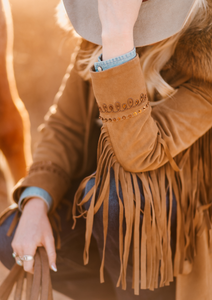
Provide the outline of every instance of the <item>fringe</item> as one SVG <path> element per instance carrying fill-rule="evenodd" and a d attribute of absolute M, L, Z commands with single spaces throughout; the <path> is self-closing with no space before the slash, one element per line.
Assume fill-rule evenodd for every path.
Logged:
<path fill-rule="evenodd" d="M 7 235 L 8 236 L 10 236 L 15 228 L 19 220 L 21 213 L 18 208 L 18 205 L 14 203 L 5 209 L 0 215 L 0 227 L 8 217 L 14 213 L 15 213 L 14 219 L 13 220 L 8 230 Z"/>
<path fill-rule="evenodd" d="M 86 227 L 84 257 L 84 263 L 87 264 L 89 259 L 89 248 L 92 232 L 94 216 L 103 204 L 103 230 L 104 240 L 102 261 L 100 269 L 100 281 L 104 282 L 104 266 L 108 221 L 110 169 L 113 168 L 119 205 L 119 239 L 120 273 L 117 283 L 117 287 L 121 284 L 123 289 L 127 289 L 126 276 L 129 255 L 131 244 L 133 248 L 133 282 L 134 294 L 139 295 L 139 289 L 153 289 L 169 285 L 175 275 L 190 273 L 196 252 L 195 236 L 203 231 L 207 225 L 209 232 L 209 247 L 212 252 L 212 229 L 211 225 L 212 215 L 212 180 L 212 129 L 191 146 L 190 149 L 180 154 L 173 161 L 165 144 L 161 140 L 170 162 L 155 171 L 133 174 L 125 171 L 116 160 L 106 128 L 103 126 L 98 147 L 98 165 L 96 173 L 84 179 L 75 195 L 73 209 L 74 227 L 76 223 L 76 219 L 82 216 L 86 217 Z M 174 262 L 172 261 L 171 238 L 171 220 L 173 200 L 174 194 L 177 204 L 176 247 Z M 95 186 L 82 198 L 85 186 L 91 178 L 95 178 Z M 141 180 L 145 202 L 144 210 L 141 209 L 141 192 L 137 180 Z M 119 183 L 122 189 L 123 201 L 119 197 Z M 89 210 L 85 210 L 83 205 L 90 200 Z M 169 198 L 168 213 L 166 197 L 168 191 Z M 126 225 L 125 233 L 123 229 L 124 220 Z M 141 225 L 141 214 L 143 214 L 143 220 Z M 80 212 L 77 216 L 77 207 Z"/>

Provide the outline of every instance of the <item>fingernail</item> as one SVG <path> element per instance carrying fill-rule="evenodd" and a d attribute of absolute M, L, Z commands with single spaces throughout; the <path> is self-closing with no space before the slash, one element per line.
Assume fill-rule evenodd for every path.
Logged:
<path fill-rule="evenodd" d="M 51 269 L 55 272 L 57 272 L 57 268 L 55 263 L 52 263 L 51 265 Z"/>

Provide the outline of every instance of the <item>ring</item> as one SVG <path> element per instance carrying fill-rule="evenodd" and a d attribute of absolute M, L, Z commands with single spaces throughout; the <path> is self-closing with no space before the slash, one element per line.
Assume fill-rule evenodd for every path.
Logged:
<path fill-rule="evenodd" d="M 34 259 L 34 257 L 30 255 L 27 255 L 19 256 L 15 253 L 17 252 L 13 252 L 12 255 L 14 259 L 15 257 L 16 263 L 17 264 L 20 266 L 23 266 L 23 262 L 26 261 L 30 261 Z"/>
<path fill-rule="evenodd" d="M 19 258 L 22 262 L 25 261 L 30 261 L 34 259 L 34 257 L 30 255 L 22 255 L 24 256 L 19 256 Z"/>

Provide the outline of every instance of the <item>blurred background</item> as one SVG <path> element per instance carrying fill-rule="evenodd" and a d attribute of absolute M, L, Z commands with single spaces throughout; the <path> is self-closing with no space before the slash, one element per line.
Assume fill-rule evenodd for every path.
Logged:
<path fill-rule="evenodd" d="M 38 135 L 37 129 L 38 125 L 42 123 L 44 117 L 56 94 L 61 83 L 62 79 L 69 64 L 71 55 L 76 45 L 76 39 L 72 38 L 56 24 L 55 9 L 59 0 L 10 0 L 11 8 L 13 17 L 14 33 L 14 65 L 16 81 L 19 94 L 27 109 L 30 117 L 31 127 L 32 147 L 32 151 L 36 146 Z M 5 180 L 1 168 L 5 164 L 0 160 L 0 213 L 8 204 L 8 197 Z M 7 274 L 7 270 L 0 264 L 0 284 Z M 55 299 L 68 299 L 55 292 Z"/>
<path fill-rule="evenodd" d="M 18 90 L 21 98 L 25 104 L 30 116 L 32 139 L 32 148 L 34 149 L 37 137 L 37 126 L 43 121 L 43 117 L 51 103 L 60 85 L 63 76 L 70 61 L 70 57 L 77 41 L 73 39 L 56 24 L 55 8 L 60 0 L 10 0 L 13 17 L 14 27 L 14 67 Z"/>

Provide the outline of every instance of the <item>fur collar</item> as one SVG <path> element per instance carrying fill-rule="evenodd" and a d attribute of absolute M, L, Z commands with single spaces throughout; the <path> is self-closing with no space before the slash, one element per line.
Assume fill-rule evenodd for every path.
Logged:
<path fill-rule="evenodd" d="M 208 0 L 208 6 L 206 11 L 200 11 L 192 22 L 191 25 L 180 39 L 178 43 L 174 54 L 172 58 L 171 57 L 172 66 L 191 78 L 212 82 L 212 0 Z"/>

